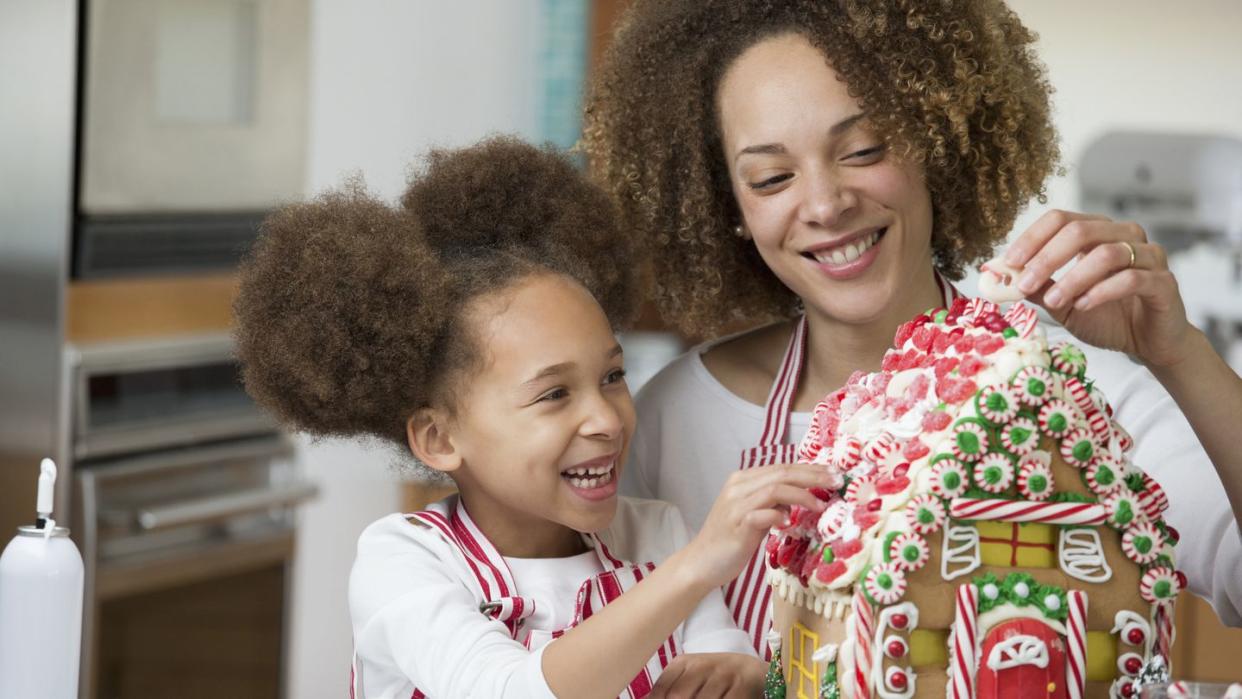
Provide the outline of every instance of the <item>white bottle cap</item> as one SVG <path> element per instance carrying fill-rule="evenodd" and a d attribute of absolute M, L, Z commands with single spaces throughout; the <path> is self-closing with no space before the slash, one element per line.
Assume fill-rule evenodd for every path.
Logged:
<path fill-rule="evenodd" d="M 44 458 L 40 463 L 41 472 L 38 480 L 37 501 L 36 511 L 38 515 L 45 518 L 50 517 L 53 510 L 54 492 L 54 487 L 57 474 L 57 468 L 54 462 L 48 458 Z"/>

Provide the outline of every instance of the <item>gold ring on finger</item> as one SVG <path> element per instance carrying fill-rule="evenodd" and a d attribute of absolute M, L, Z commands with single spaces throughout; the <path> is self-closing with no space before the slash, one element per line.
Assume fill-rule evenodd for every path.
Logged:
<path fill-rule="evenodd" d="M 1129 260 L 1126 268 L 1129 269 L 1136 267 L 1136 249 L 1134 245 L 1127 241 L 1120 241 L 1126 246 L 1129 253 Z"/>

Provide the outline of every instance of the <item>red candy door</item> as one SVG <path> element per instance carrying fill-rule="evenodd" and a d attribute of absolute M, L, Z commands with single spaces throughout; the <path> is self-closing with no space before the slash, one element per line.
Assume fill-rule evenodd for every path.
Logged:
<path fill-rule="evenodd" d="M 977 699 L 1066 699 L 1065 645 L 1061 636 L 1046 624 L 1035 619 L 1022 618 L 1005 621 L 991 628 L 984 639 L 977 674 Z"/>

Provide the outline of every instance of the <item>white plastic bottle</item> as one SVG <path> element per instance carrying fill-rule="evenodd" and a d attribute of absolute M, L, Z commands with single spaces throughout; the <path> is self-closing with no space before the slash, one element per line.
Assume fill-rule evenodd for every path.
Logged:
<path fill-rule="evenodd" d="M 0 558 L 0 699 L 72 699 L 77 698 L 83 597 L 83 561 L 66 527 L 57 527 L 52 517 L 52 496 L 56 473 L 54 462 L 44 458 L 39 482 L 36 525 L 21 527 Z"/>

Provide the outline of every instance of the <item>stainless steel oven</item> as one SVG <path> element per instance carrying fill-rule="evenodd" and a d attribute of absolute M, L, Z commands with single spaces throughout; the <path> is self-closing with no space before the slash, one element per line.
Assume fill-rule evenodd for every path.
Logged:
<path fill-rule="evenodd" d="M 73 399 L 74 529 L 86 562 L 87 590 L 83 661 L 83 696 L 89 699 L 123 699 L 158 696 L 247 698 L 283 696 L 289 582 L 296 530 L 296 506 L 315 496 L 316 487 L 300 478 L 291 444 L 243 392 L 228 336 L 216 335 L 154 341 L 117 343 L 68 349 L 66 360 Z"/>

